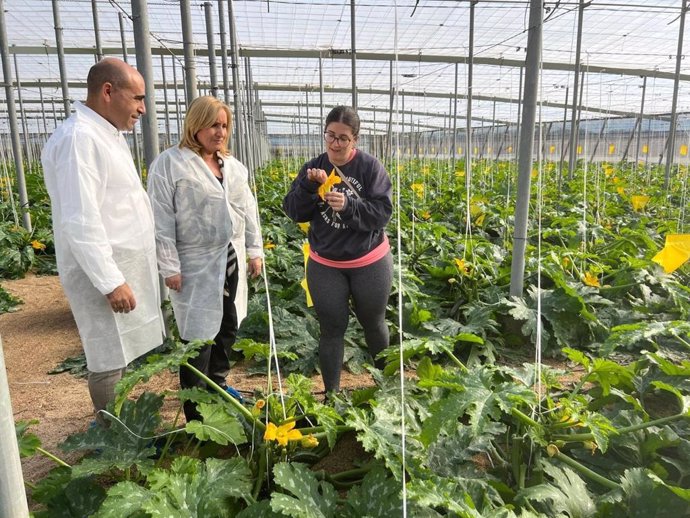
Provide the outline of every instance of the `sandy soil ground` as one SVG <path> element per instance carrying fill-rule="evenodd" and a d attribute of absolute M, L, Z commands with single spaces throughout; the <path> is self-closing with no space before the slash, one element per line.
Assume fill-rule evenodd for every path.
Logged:
<path fill-rule="evenodd" d="M 75 459 L 78 455 L 64 455 L 57 445 L 71 434 L 85 430 L 93 419 L 93 411 L 85 379 L 79 379 L 68 373 L 49 375 L 48 371 L 53 370 L 63 359 L 81 354 L 81 346 L 76 326 L 57 277 L 30 275 L 21 280 L 2 280 L 2 287 L 23 300 L 17 311 L 0 315 L 0 328 L 8 377 L 11 401 L 15 420 L 39 420 L 31 429 L 40 439 L 44 448 L 69 462 Z M 39 455 L 22 461 L 25 480 L 29 482 L 40 480 L 55 464 L 44 456 Z M 249 376 L 240 368 L 234 368 L 229 377 L 230 384 L 242 390 L 265 389 L 266 379 L 260 376 Z M 147 390 L 158 392 L 168 389 L 176 390 L 178 386 L 176 375 L 166 373 L 153 379 L 136 392 Z M 341 385 L 345 388 L 362 386 L 371 383 L 369 376 L 357 376 L 344 372 Z M 174 400 L 165 403 L 163 417 L 173 420 L 179 405 Z M 315 391 L 323 391 L 320 376 L 314 376 Z"/>

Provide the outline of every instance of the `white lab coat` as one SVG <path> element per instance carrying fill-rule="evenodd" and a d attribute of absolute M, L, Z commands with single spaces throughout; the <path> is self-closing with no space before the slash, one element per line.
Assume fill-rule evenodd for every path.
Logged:
<path fill-rule="evenodd" d="M 162 343 L 164 328 L 160 305 L 159 285 L 156 264 L 153 216 L 150 204 L 134 166 L 130 151 L 121 133 L 105 119 L 81 103 L 75 103 L 75 112 L 51 136 L 42 152 L 44 178 L 52 204 L 53 229 L 59 275 L 78 327 L 89 371 L 102 372 L 125 367 L 131 361 Z M 136 300 L 136 308 L 128 314 L 113 312 L 106 296 L 125 282 L 131 287 Z"/>
<path fill-rule="evenodd" d="M 246 315 L 248 293 L 246 259 L 263 257 L 263 247 L 258 220 L 256 204 L 248 184 L 248 170 L 232 156 L 224 157 L 222 185 L 199 155 L 189 149 L 176 147 L 164 151 L 151 165 L 148 176 L 148 192 L 152 203 L 156 228 L 156 238 L 159 270 L 163 278 L 178 274 L 182 274 L 182 288 L 179 292 L 171 290 L 170 297 L 181 338 L 186 340 L 199 339 L 213 339 L 219 331 L 223 313 L 223 290 L 226 272 L 228 245 L 231 241 L 237 256 L 239 282 L 235 302 L 239 325 Z"/>

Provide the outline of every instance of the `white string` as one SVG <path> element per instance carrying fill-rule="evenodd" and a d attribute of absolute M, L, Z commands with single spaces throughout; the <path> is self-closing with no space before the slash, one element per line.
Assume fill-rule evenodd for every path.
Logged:
<path fill-rule="evenodd" d="M 401 200 L 401 174 L 399 168 L 399 153 L 395 153 L 393 161 L 396 178 L 396 210 L 397 214 L 396 225 L 398 279 L 398 319 L 399 357 L 400 367 L 399 371 L 401 418 L 401 445 L 402 467 L 401 479 L 402 483 L 402 517 L 407 518 L 406 457 L 406 441 L 405 388 L 403 343 L 403 298 L 402 259 Z M 394 58 L 395 88 L 394 93 L 395 119 L 397 123 L 399 117 L 398 94 L 399 85 L 398 62 L 398 15 L 397 0 L 394 0 Z M 395 148 L 399 148 L 399 132 L 395 131 Z"/>
<path fill-rule="evenodd" d="M 541 285 L 542 275 L 542 219 L 543 197 L 543 147 L 541 144 L 543 140 L 542 117 L 543 82 L 541 79 L 543 68 L 543 62 L 541 49 L 540 48 L 539 71 L 539 96 L 537 101 L 538 109 L 539 146 L 537 146 L 537 160 L 538 164 L 537 171 L 537 255 L 537 309 L 535 351 L 535 378 L 538 401 L 542 396 L 542 289 Z M 538 403 L 533 411 L 533 418 L 535 413 L 541 415 L 541 404 Z"/>

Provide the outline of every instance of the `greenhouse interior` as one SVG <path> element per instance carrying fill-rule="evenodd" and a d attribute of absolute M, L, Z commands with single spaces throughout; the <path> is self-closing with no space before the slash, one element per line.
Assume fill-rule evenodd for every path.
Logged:
<path fill-rule="evenodd" d="M 0 441 L 13 446 L 0 453 L 0 518 L 75 516 L 122 517 L 563 517 L 690 517 L 690 81 L 685 0 L 0 0 L 0 46 L 4 83 L 0 121 Z M 197 97 L 213 96 L 230 108 L 226 147 L 248 174 L 232 185 L 220 174 L 221 190 L 248 192 L 246 240 L 261 239 L 256 253 L 247 243 L 247 308 L 231 352 L 227 387 L 196 370 L 195 356 L 213 343 L 186 339 L 175 296 L 158 258 L 165 341 L 130 364 L 107 409 L 105 425 L 93 420 L 84 331 L 67 290 L 56 234 L 62 234 L 45 166 L 49 139 L 87 102 L 88 71 L 106 57 L 134 66 L 143 78 L 145 112 L 130 131 L 117 127 L 157 219 L 154 185 L 164 156 L 184 147 L 187 115 Z M 316 283 L 318 263 L 350 273 L 355 254 L 319 258 L 320 220 L 327 212 L 373 252 L 386 245 L 392 264 L 382 298 L 375 276 L 366 289 L 347 276 L 336 388 L 329 384 L 325 335 L 333 325 L 323 309 L 334 285 Z M 385 222 L 363 223 L 375 181 L 388 185 Z M 332 158 L 333 145 L 379 166 L 360 177 Z M 367 306 L 381 298 L 386 342 L 374 347 Z M 362 124 L 338 136 L 326 117 L 345 105 Z M 297 193 L 309 185 L 314 220 L 291 207 Z M 197 373 L 202 385 L 179 387 L 186 370 Z M 188 403 L 201 412 L 197 420 L 189 419 Z M 323 180 L 311 174 L 325 162 Z"/>

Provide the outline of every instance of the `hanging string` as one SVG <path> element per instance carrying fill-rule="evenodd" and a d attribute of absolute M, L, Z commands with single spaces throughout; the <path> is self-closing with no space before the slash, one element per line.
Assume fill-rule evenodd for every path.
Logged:
<path fill-rule="evenodd" d="M 402 212 L 401 197 L 401 174 L 399 157 L 401 153 L 395 152 L 393 160 L 396 182 L 395 209 L 397 215 L 396 220 L 396 235 L 398 272 L 397 276 L 398 286 L 397 302 L 398 308 L 398 325 L 399 357 L 400 367 L 399 371 L 401 422 L 401 447 L 402 467 L 401 471 L 402 491 L 402 517 L 407 518 L 406 455 L 406 435 L 405 390 L 403 337 L 403 313 L 402 242 L 401 216 Z M 393 93 L 394 97 L 395 120 L 397 125 L 399 118 L 399 99 L 398 95 L 399 87 L 398 60 L 398 15 L 397 0 L 394 0 L 394 66 L 395 84 Z M 400 141 L 399 136 L 400 131 L 395 130 L 395 150 L 399 150 Z"/>

